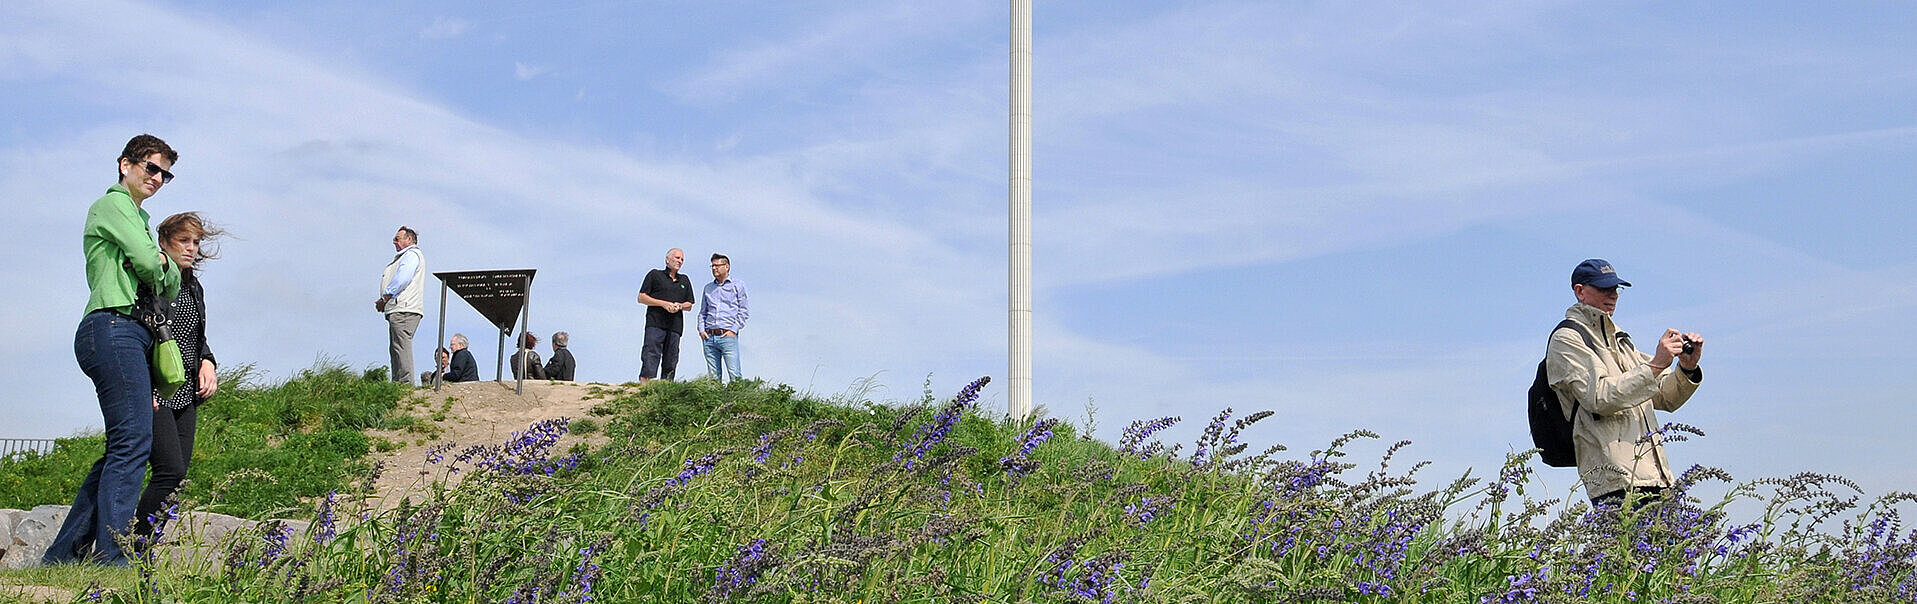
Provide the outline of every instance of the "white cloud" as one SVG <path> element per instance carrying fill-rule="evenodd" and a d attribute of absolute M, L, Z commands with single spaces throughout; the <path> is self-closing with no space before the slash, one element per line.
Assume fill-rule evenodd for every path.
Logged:
<path fill-rule="evenodd" d="M 985 19 L 1002 16 L 997 6 L 960 3 L 929 11 L 922 6 L 902 3 L 885 5 L 857 5 L 851 9 L 828 13 L 780 32 L 785 37 L 756 43 L 749 47 L 724 49 L 712 55 L 706 66 L 680 81 L 667 86 L 667 90 L 689 102 L 729 99 L 742 94 L 789 87 L 806 88 L 886 63 L 883 57 L 902 48 L 923 47 L 927 41 Z"/>
<path fill-rule="evenodd" d="M 463 35 L 471 29 L 473 24 L 467 20 L 455 17 L 440 16 L 435 18 L 433 22 L 419 33 L 420 38 L 428 40 L 442 40 L 454 38 Z"/>
<path fill-rule="evenodd" d="M 518 80 L 525 81 L 530 80 L 549 71 L 546 67 L 528 64 L 523 62 L 514 62 L 514 72 L 515 76 Z"/>

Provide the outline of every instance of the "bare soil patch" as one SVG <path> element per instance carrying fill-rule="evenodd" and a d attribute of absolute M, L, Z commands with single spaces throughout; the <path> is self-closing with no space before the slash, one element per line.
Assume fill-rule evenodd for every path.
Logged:
<path fill-rule="evenodd" d="M 400 402 L 400 411 L 420 419 L 426 431 L 373 431 L 368 434 L 403 444 L 399 449 L 373 455 L 384 467 L 375 485 L 373 499 L 384 506 L 396 505 L 405 496 L 418 500 L 436 478 L 458 479 L 463 473 L 446 475 L 444 466 L 459 452 L 469 447 L 502 444 L 537 422 L 557 418 L 588 418 L 591 409 L 607 396 L 588 398 L 596 387 L 602 391 L 630 387 L 598 383 L 526 381 L 523 394 L 516 394 L 513 382 L 483 381 L 445 384 L 438 392 L 427 387 L 416 391 Z M 602 428 L 586 436 L 569 431 L 552 450 L 560 455 L 580 441 L 596 447 L 607 442 L 603 432 L 604 418 L 593 418 Z M 447 448 L 442 464 L 428 463 L 428 455 L 435 447 Z"/>

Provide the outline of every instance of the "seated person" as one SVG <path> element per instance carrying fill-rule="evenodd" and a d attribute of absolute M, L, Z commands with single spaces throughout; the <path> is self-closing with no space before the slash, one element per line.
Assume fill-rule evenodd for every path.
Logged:
<path fill-rule="evenodd" d="M 521 349 L 515 352 L 508 363 L 516 380 L 521 378 L 521 366 L 526 367 L 525 379 L 546 379 L 543 361 L 535 349 L 538 339 L 534 334 L 527 332 L 522 334 L 521 343 Z"/>
<path fill-rule="evenodd" d="M 436 369 L 433 371 L 423 372 L 420 377 L 420 383 L 425 387 L 432 387 L 440 384 L 443 376 L 449 367 L 450 359 L 450 353 L 447 348 L 441 347 L 436 349 L 434 356 Z"/>
<path fill-rule="evenodd" d="M 575 377 L 576 364 L 573 356 L 568 349 L 569 339 L 567 332 L 561 331 L 552 335 L 551 344 L 553 350 L 551 358 L 544 367 L 547 379 L 566 381 L 573 381 Z"/>
<path fill-rule="evenodd" d="M 479 379 L 476 361 L 468 350 L 468 340 L 466 336 L 456 333 L 451 340 L 451 354 L 449 366 L 444 375 L 444 381 L 449 382 L 471 382 Z"/>

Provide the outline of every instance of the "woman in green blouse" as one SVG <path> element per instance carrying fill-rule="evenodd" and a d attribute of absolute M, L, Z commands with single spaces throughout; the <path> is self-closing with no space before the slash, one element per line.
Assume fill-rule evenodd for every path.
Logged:
<path fill-rule="evenodd" d="M 148 359 L 155 340 L 134 316 L 136 304 L 144 296 L 176 297 L 182 279 L 178 268 L 159 248 L 150 229 L 150 217 L 142 204 L 172 179 L 177 153 L 159 138 L 144 133 L 130 140 L 117 160 L 118 182 L 88 209 L 83 235 L 86 275 L 91 294 L 75 338 L 76 359 L 95 387 L 105 427 L 105 450 L 84 481 L 57 537 L 42 557 L 47 564 L 87 560 L 123 566 L 128 560 L 116 538 L 126 536 L 131 528 L 152 444 L 154 400 Z"/>

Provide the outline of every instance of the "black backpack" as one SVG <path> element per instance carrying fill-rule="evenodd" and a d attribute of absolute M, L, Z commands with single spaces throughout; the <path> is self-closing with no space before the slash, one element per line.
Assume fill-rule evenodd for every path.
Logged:
<path fill-rule="evenodd" d="M 1540 360 L 1535 379 L 1529 390 L 1528 403 L 1529 424 L 1534 445 L 1542 451 L 1540 457 L 1546 465 L 1554 467 L 1572 467 L 1577 465 L 1575 448 L 1573 442 L 1573 420 L 1568 420 L 1562 410 L 1558 396 L 1547 381 L 1546 360 Z M 1569 327 L 1581 336 L 1587 347 L 1594 351 L 1598 349 L 1591 335 L 1574 321 L 1567 319 L 1557 325 L 1552 332 Z M 1580 403 L 1574 399 L 1571 416 L 1575 419 Z"/>

